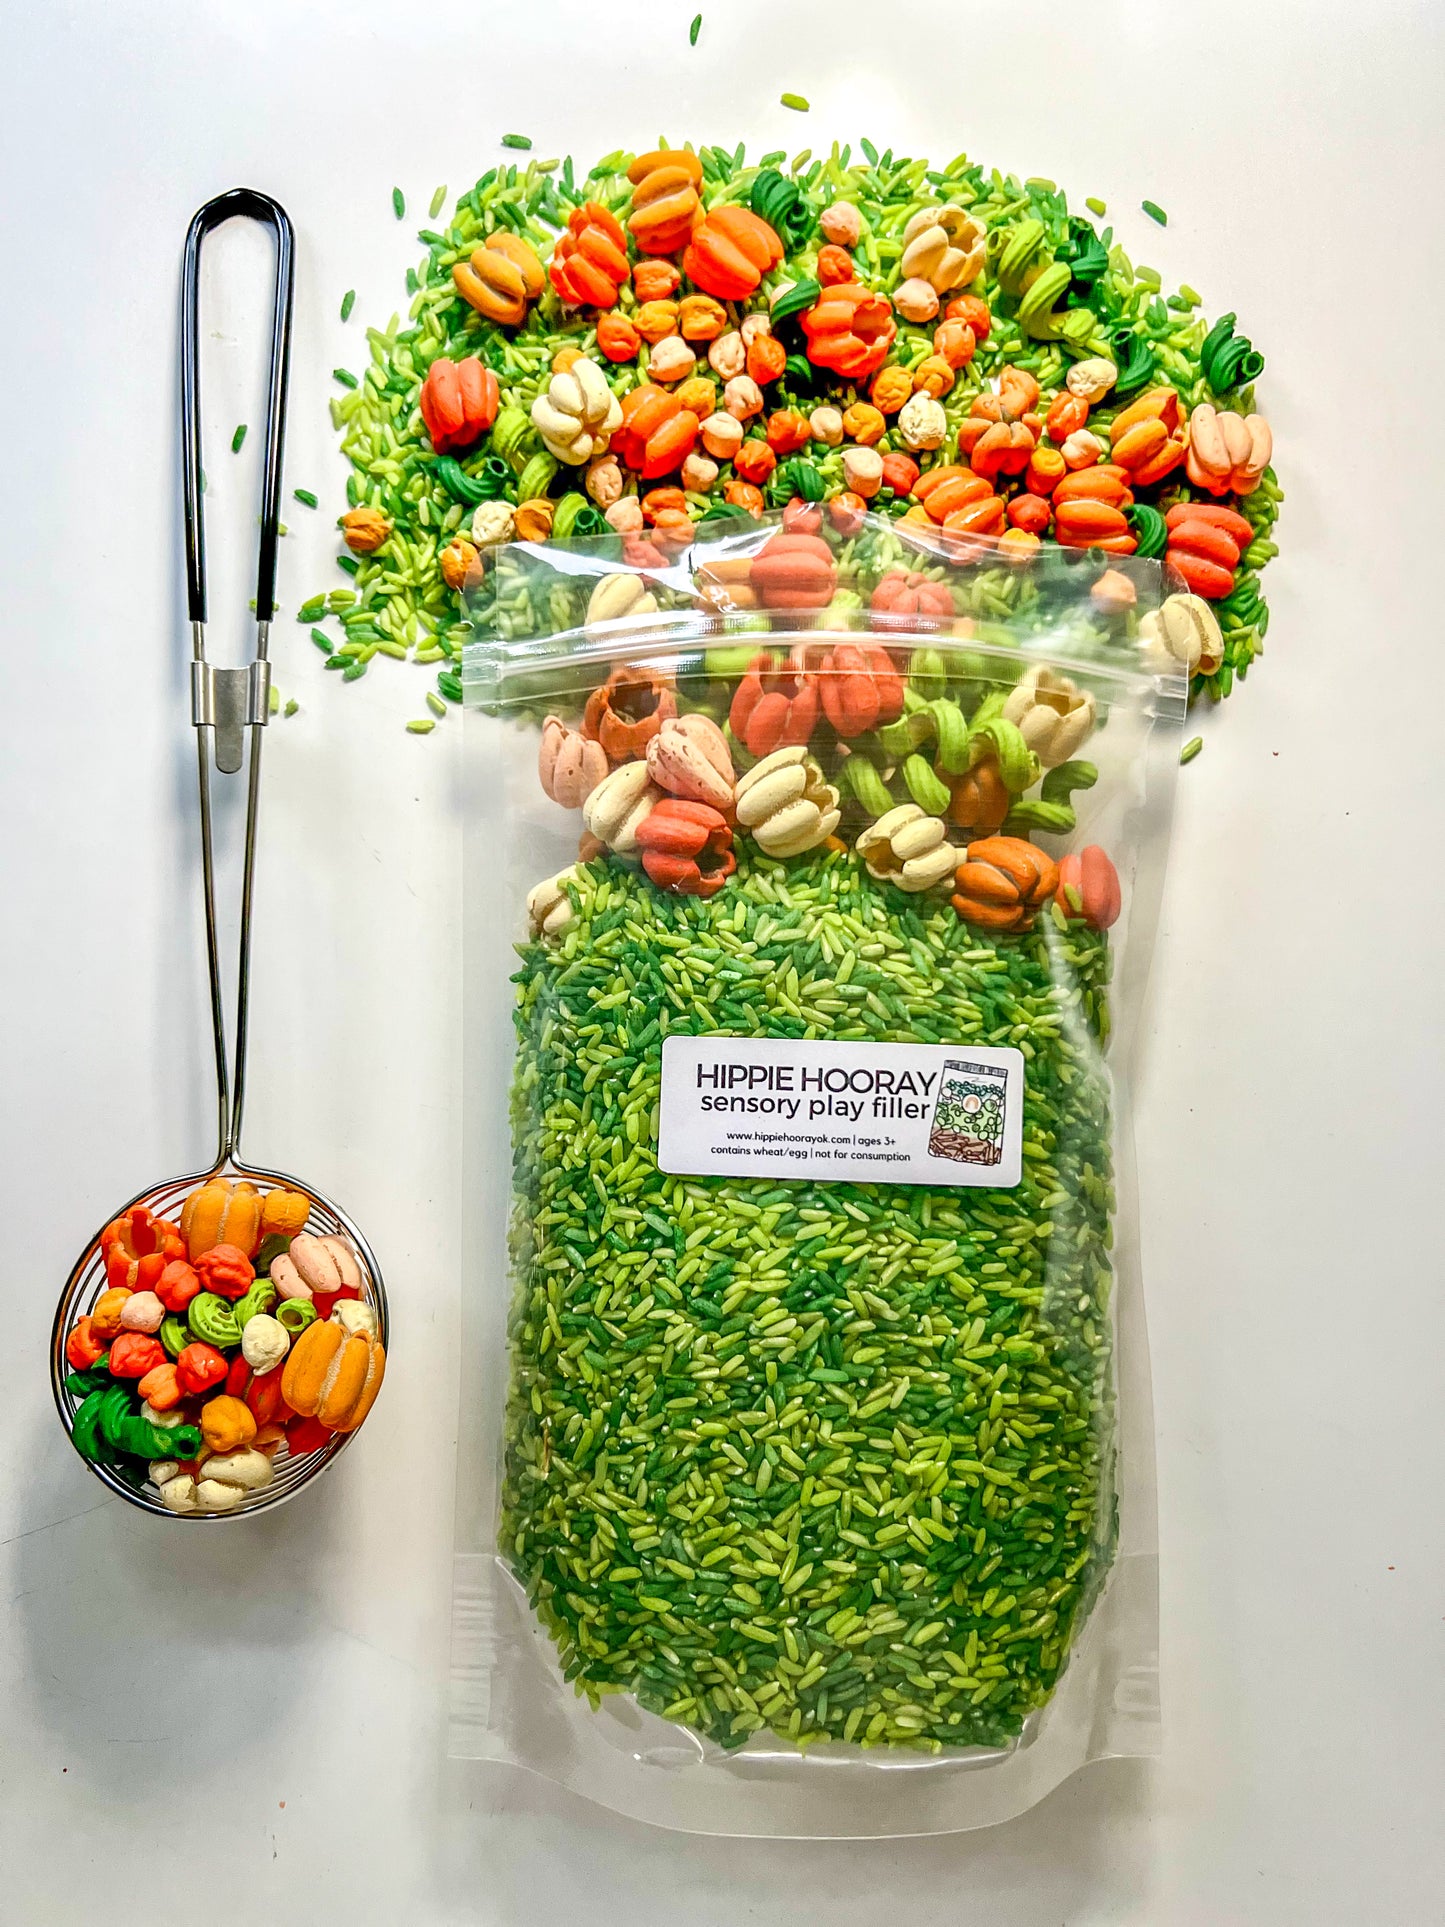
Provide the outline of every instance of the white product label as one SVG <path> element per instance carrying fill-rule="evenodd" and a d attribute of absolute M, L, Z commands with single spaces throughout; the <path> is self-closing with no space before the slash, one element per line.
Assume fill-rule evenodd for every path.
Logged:
<path fill-rule="evenodd" d="M 1024 1059 L 1017 1048 L 673 1036 L 663 1044 L 658 1162 L 670 1174 L 1009 1188 L 1020 1182 Z"/>

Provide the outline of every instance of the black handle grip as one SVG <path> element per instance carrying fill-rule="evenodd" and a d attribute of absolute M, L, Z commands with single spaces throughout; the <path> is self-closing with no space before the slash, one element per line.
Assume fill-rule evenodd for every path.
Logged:
<path fill-rule="evenodd" d="M 189 620 L 197 623 L 206 620 L 206 576 L 202 486 L 199 374 L 199 270 L 203 236 L 232 217 L 252 218 L 272 228 L 277 238 L 256 603 L 257 620 L 269 620 L 273 613 L 289 366 L 294 277 L 292 225 L 277 201 L 257 190 L 237 188 L 213 198 L 194 215 L 188 230 L 184 249 L 182 321 L 182 452 Z"/>

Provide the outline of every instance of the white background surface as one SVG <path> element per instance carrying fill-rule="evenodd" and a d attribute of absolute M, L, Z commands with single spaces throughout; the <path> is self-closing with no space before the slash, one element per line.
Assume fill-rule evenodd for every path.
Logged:
<path fill-rule="evenodd" d="M 1441 1143 L 1440 404 L 1442 53 L 1440 9 L 1421 4 L 805 5 L 712 2 L 690 51 L 692 0 L 496 8 L 11 2 L 0 115 L 5 460 L 0 466 L 4 1058 L 0 1419 L 0 1918 L 19 1924 L 202 1917 L 213 1923 L 868 1922 L 1223 1924 L 1440 1921 L 1442 1880 Z M 243 181 L 277 194 L 297 223 L 300 274 L 287 484 L 317 488 L 323 513 L 293 507 L 281 583 L 286 607 L 331 581 L 329 522 L 345 473 L 325 416 L 333 364 L 364 365 L 361 326 L 406 305 L 401 283 L 433 185 L 475 179 L 512 126 L 579 158 L 667 134 L 818 148 L 837 134 L 944 159 L 958 149 L 1107 198 L 1125 244 L 1241 321 L 1270 360 L 1263 392 L 1287 494 L 1267 659 L 1222 712 L 1201 718 L 1207 753 L 1186 775 L 1149 1032 L 1140 1143 L 1160 1459 L 1166 1750 L 1159 1764 L 1097 1767 L 995 1834 L 873 1845 L 697 1842 L 622 1823 L 527 1780 L 445 1765 L 442 1732 L 454 1457 L 460 997 L 455 717 L 426 741 L 406 737 L 430 673 L 384 661 L 343 689 L 289 619 L 277 628 L 277 681 L 302 707 L 267 743 L 250 1149 L 328 1187 L 369 1229 L 392 1287 L 397 1343 L 385 1398 L 336 1474 L 274 1519 L 226 1532 L 161 1530 L 99 1494 L 55 1424 L 44 1368 L 52 1299 L 83 1236 L 132 1190 L 205 1154 L 209 1119 L 176 485 L 176 317 L 181 237 L 203 198 Z M 232 530 L 251 530 L 260 414 L 251 361 L 222 338 L 206 361 L 215 608 L 245 604 Z M 240 236 L 217 248 L 208 325 L 234 338 L 264 257 Z M 1134 211 L 1145 194 L 1170 210 L 1162 234 Z M 783 87 L 811 96 L 807 118 L 774 105 Z M 239 461 L 225 447 L 239 419 L 253 426 Z"/>

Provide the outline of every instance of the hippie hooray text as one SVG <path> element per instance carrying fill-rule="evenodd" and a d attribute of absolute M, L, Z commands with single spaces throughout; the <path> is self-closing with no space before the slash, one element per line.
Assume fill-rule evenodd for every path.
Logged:
<path fill-rule="evenodd" d="M 831 1067 L 808 1068 L 786 1063 L 740 1063 L 714 1062 L 695 1065 L 695 1077 L 702 1111 L 774 1115 L 790 1121 L 803 1116 L 809 1121 L 833 1117 L 858 1122 L 867 1105 L 871 1119 L 922 1119 L 938 1080 L 939 1072 Z"/>

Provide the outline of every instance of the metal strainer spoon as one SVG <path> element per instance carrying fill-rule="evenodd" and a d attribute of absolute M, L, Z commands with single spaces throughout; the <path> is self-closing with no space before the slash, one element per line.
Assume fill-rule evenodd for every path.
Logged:
<path fill-rule="evenodd" d="M 362 1297 L 375 1311 L 382 1345 L 389 1343 L 385 1288 L 373 1251 L 351 1218 L 315 1187 L 293 1175 L 243 1161 L 240 1145 L 247 1059 L 251 924 L 261 752 L 270 696 L 269 634 L 274 598 L 293 295 L 293 234 L 288 216 L 275 200 L 253 189 L 233 189 L 206 203 L 192 219 L 185 243 L 182 315 L 182 445 L 188 603 L 192 637 L 192 718 L 197 734 L 202 875 L 219 1134 L 214 1159 L 201 1170 L 151 1186 L 121 1206 L 115 1217 L 144 1204 L 155 1216 L 174 1221 L 187 1194 L 212 1177 L 242 1177 L 264 1192 L 277 1187 L 304 1194 L 310 1204 L 307 1232 L 343 1237 L 353 1249 L 362 1278 Z M 199 400 L 199 269 L 203 236 L 234 216 L 256 220 L 275 231 L 276 256 L 256 603 L 256 652 L 253 662 L 238 668 L 214 668 L 205 656 L 206 587 Z M 248 764 L 238 963 L 234 1073 L 228 1063 L 215 902 L 210 775 L 211 754 L 219 771 L 230 776 Z M 175 1512 L 166 1508 L 138 1460 L 133 1484 L 110 1465 L 85 1459 L 97 1477 L 128 1503 L 166 1519 L 215 1521 L 254 1514 L 287 1500 L 334 1461 L 353 1434 L 339 1431 L 319 1451 L 292 1457 L 283 1441 L 275 1454 L 273 1479 L 226 1512 Z M 61 1296 L 52 1333 L 50 1379 L 60 1417 L 70 1433 L 79 1401 L 67 1389 L 66 1338 L 78 1317 L 91 1308 L 107 1284 L 98 1230 L 81 1252 Z"/>

